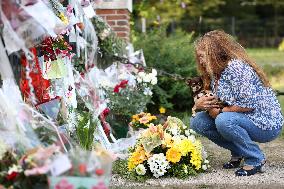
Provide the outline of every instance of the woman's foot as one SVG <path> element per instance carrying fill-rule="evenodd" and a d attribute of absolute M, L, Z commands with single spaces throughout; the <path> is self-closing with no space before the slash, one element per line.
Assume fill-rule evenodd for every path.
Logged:
<path fill-rule="evenodd" d="M 243 158 L 241 157 L 232 157 L 230 161 L 224 164 L 223 163 L 223 168 L 225 169 L 229 169 L 238 168 L 240 165 Z"/>
<path fill-rule="evenodd" d="M 236 171 L 235 174 L 237 176 L 249 176 L 253 175 L 257 173 L 263 173 L 264 171 L 263 167 L 265 166 L 266 161 L 264 161 L 260 164 L 262 165 L 256 166 L 252 166 L 248 165 L 244 166 Z"/>

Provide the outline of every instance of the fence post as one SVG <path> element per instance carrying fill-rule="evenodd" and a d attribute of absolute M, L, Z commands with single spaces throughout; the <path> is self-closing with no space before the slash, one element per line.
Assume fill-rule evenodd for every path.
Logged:
<path fill-rule="evenodd" d="M 231 17 L 231 28 L 232 36 L 236 36 L 235 29 L 235 17 L 233 17 L 235 16 Z"/>
<path fill-rule="evenodd" d="M 141 18 L 142 32 L 142 33 L 146 33 L 146 18 Z"/>

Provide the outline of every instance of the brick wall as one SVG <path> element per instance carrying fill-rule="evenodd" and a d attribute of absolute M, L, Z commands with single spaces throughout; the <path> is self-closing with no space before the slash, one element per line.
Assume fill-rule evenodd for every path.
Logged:
<path fill-rule="evenodd" d="M 130 39 L 130 13 L 128 9 L 97 9 L 96 12 L 96 14 L 100 16 L 105 20 L 106 20 L 109 25 L 110 25 L 117 35 L 118 36 L 125 39 L 127 41 L 131 40 Z"/>

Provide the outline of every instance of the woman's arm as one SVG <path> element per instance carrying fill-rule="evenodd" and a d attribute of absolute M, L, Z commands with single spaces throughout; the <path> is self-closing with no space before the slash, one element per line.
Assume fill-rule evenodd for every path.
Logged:
<path fill-rule="evenodd" d="M 246 112 L 253 111 L 253 109 L 251 108 L 246 108 L 234 105 L 229 106 L 225 107 L 224 107 L 222 111 L 225 112 Z"/>
<path fill-rule="evenodd" d="M 244 108 L 239 106 L 233 105 L 229 106 L 227 106 L 222 109 L 222 112 L 247 112 L 252 111 L 255 109 L 249 108 Z M 213 118 L 216 118 L 220 113 L 220 108 L 213 108 L 209 110 L 208 111 L 209 115 Z"/>

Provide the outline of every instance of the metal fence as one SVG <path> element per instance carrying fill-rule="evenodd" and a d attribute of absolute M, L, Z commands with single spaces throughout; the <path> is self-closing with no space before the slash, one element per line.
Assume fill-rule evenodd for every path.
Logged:
<path fill-rule="evenodd" d="M 212 18 L 201 17 L 199 18 L 191 18 L 187 20 L 177 21 L 169 21 L 167 32 L 171 33 L 175 32 L 176 29 L 181 28 L 186 31 L 190 32 L 194 31 L 197 35 L 202 34 L 215 29 L 221 29 L 232 35 L 236 37 L 240 43 L 246 47 L 276 47 L 282 40 L 284 36 L 284 17 L 278 17 L 276 21 L 274 18 L 254 19 L 243 19 L 234 17 Z M 143 25 L 141 20 L 135 20 L 135 27 L 137 31 L 142 31 Z M 146 32 L 158 26 L 151 24 L 154 21 L 146 20 L 147 25 Z"/>

